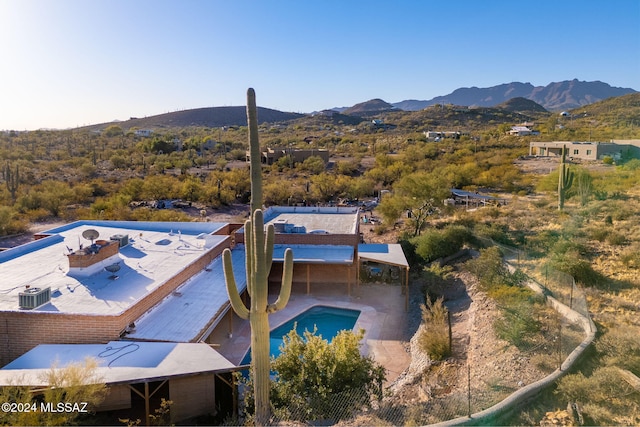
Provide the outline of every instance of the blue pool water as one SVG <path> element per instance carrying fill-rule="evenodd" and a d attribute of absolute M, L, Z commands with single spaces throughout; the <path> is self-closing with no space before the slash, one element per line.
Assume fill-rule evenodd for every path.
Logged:
<path fill-rule="evenodd" d="M 341 330 L 352 330 L 361 312 L 356 310 L 331 307 L 327 306 L 314 306 L 270 332 L 270 356 L 277 357 L 280 353 L 280 347 L 283 342 L 283 338 L 296 326 L 297 333 L 302 336 L 305 330 L 312 332 L 317 326 L 317 335 L 321 335 L 323 339 L 331 341 Z M 249 350 L 241 362 L 242 365 L 249 364 L 251 360 L 251 351 Z"/>

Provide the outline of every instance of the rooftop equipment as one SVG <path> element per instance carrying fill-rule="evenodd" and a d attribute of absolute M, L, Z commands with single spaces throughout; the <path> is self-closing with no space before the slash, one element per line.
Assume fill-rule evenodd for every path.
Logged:
<path fill-rule="evenodd" d="M 19 293 L 19 307 L 22 309 L 34 309 L 49 302 L 51 298 L 51 287 L 43 288 L 28 288 L 24 291 Z"/>
<path fill-rule="evenodd" d="M 121 248 L 128 245 L 129 243 L 129 236 L 126 234 L 115 234 L 110 237 L 110 240 L 119 242 L 119 247 Z"/>

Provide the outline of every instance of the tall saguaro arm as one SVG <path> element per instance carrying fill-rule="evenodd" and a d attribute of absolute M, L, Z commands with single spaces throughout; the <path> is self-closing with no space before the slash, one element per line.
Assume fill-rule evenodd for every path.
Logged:
<path fill-rule="evenodd" d="M 270 344 L 269 335 L 270 331 L 268 315 L 285 307 L 290 298 L 293 269 L 293 254 L 290 248 L 285 249 L 281 287 L 279 295 L 273 304 L 268 303 L 268 280 L 273 261 L 275 234 L 274 226 L 270 223 L 265 230 L 262 208 L 261 167 L 257 123 L 257 115 L 254 90 L 250 88 L 247 93 L 247 113 L 249 133 L 251 181 L 251 217 L 245 224 L 246 281 L 248 293 L 251 301 L 249 308 L 244 304 L 239 293 L 233 270 L 232 255 L 230 249 L 223 250 L 223 267 L 227 290 L 232 308 L 242 319 L 249 319 L 251 330 L 251 343 L 255 406 L 255 421 L 257 425 L 267 425 L 270 417 L 269 393 L 270 389 Z"/>

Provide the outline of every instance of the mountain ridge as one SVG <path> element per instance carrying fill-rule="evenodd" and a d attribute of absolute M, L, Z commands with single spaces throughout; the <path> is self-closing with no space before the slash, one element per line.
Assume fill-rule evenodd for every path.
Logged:
<path fill-rule="evenodd" d="M 460 88 L 448 95 L 436 97 L 429 101 L 407 100 L 396 103 L 390 103 L 378 98 L 356 104 L 352 106 L 323 110 L 325 115 L 330 111 L 341 113 L 343 123 L 349 121 L 349 117 L 360 120 L 380 114 L 405 111 L 410 112 L 420 111 L 435 105 L 454 105 L 468 107 L 496 107 L 515 112 L 522 111 L 549 112 L 570 110 L 588 105 L 606 99 L 639 92 L 629 88 L 616 88 L 600 81 L 590 82 L 582 82 L 575 80 L 552 83 L 546 86 L 534 86 L 530 83 L 513 82 L 486 88 Z M 140 118 L 132 117 L 128 120 L 114 121 L 86 126 L 82 128 L 98 131 L 115 124 L 126 130 L 134 128 L 141 129 L 150 129 L 197 126 L 204 127 L 246 126 L 246 110 L 244 106 L 227 106 L 225 107 L 209 107 L 189 109 Z M 320 113 L 301 114 L 284 112 L 263 107 L 258 107 L 258 118 L 260 123 L 281 123 Z"/>
<path fill-rule="evenodd" d="M 196 126 L 207 127 L 240 126 L 246 126 L 246 106 L 225 106 L 223 107 L 206 107 L 183 110 L 155 115 L 142 118 L 132 117 L 130 119 L 91 125 L 83 128 L 99 130 L 111 125 L 116 125 L 126 130 L 133 128 L 156 128 Z M 269 123 L 284 122 L 304 117 L 304 114 L 283 112 L 276 110 L 257 106 L 258 123 Z"/>
<path fill-rule="evenodd" d="M 513 82 L 485 88 L 474 87 L 457 89 L 448 95 L 438 96 L 429 100 L 407 100 L 390 104 L 395 107 L 407 111 L 415 111 L 437 104 L 449 104 L 479 107 L 492 107 L 505 102 L 512 98 L 519 97 L 531 100 L 539 104 L 548 111 L 559 111 L 573 109 L 599 101 L 607 98 L 625 95 L 636 91 L 630 88 L 613 87 L 606 83 L 599 81 L 586 82 L 575 79 L 569 81 L 553 82 L 545 86 L 534 86 L 530 83 Z"/>

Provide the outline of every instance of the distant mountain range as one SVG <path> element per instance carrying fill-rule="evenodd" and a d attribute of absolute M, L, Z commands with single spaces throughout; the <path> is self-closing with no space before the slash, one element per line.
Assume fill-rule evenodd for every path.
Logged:
<path fill-rule="evenodd" d="M 613 87 L 608 84 L 599 81 L 589 82 L 575 80 L 547 84 L 547 86 L 534 86 L 529 83 L 514 82 L 486 88 L 471 87 L 458 89 L 447 95 L 436 97 L 430 100 L 407 100 L 390 104 L 393 107 L 406 111 L 418 111 L 435 104 L 448 104 L 478 107 L 492 107 L 517 97 L 525 98 L 535 102 L 549 111 L 555 111 L 570 110 L 605 99 L 636 92 L 634 89 L 628 88 Z"/>
<path fill-rule="evenodd" d="M 606 99 L 638 92 L 633 89 L 614 87 L 602 82 L 582 82 L 575 79 L 536 87 L 528 83 L 514 82 L 486 88 L 460 88 L 448 95 L 439 96 L 429 100 L 407 100 L 391 104 L 381 99 L 374 99 L 357 104 L 351 107 L 334 108 L 326 111 L 334 111 L 341 113 L 339 120 L 344 123 L 356 123 L 365 118 L 389 111 L 420 111 L 434 105 L 452 105 L 470 107 L 495 107 L 514 112 L 523 111 L 537 112 L 570 110 L 591 104 Z M 246 126 L 246 109 L 243 105 L 229 107 L 214 107 L 190 109 L 141 118 L 132 117 L 128 120 L 93 125 L 84 127 L 93 130 L 103 129 L 110 125 L 116 124 L 127 130 L 132 128 L 149 129 L 198 126 L 203 127 Z M 284 112 L 258 106 L 258 118 L 260 123 L 281 123 L 310 116 L 304 114 Z"/>

